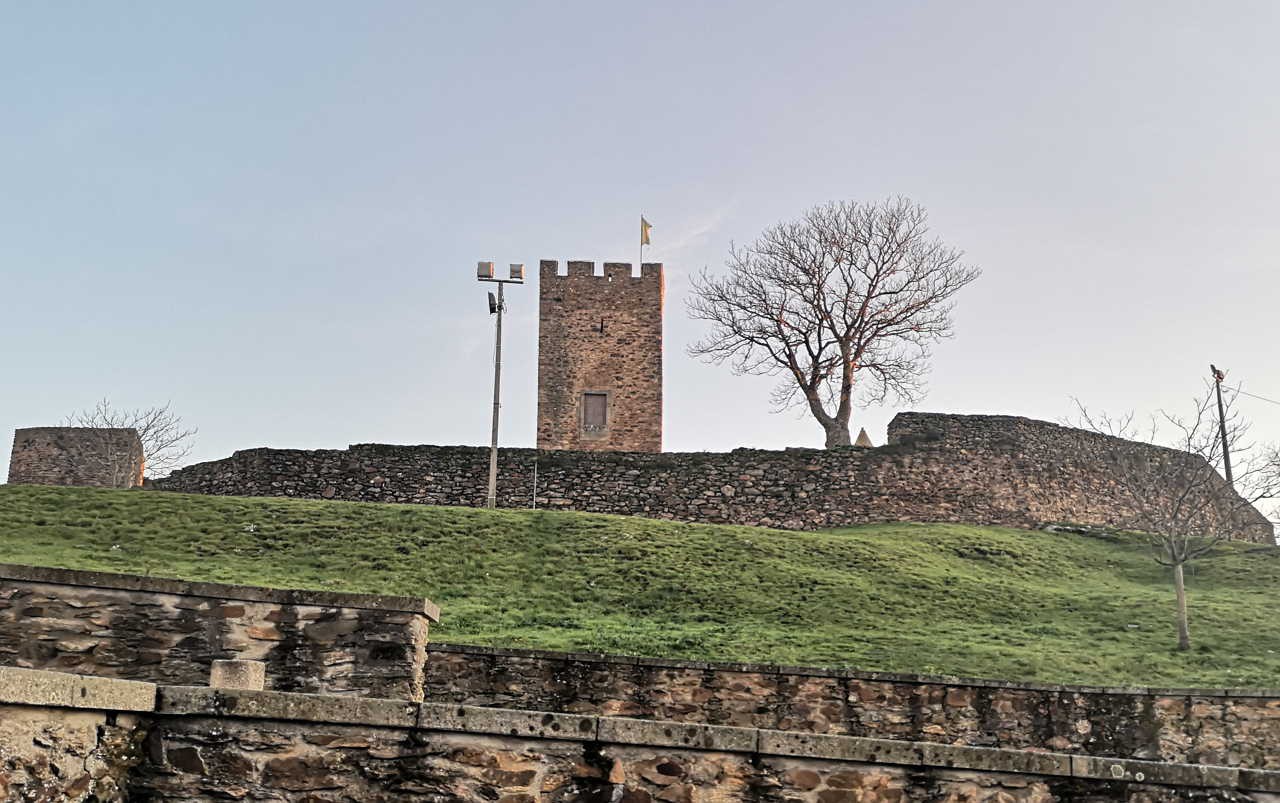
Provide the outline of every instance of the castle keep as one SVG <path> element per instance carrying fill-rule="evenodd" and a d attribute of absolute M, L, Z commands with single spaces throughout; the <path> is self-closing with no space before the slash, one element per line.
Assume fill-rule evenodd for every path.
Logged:
<path fill-rule="evenodd" d="M 659 263 L 644 263 L 638 275 L 633 275 L 631 263 L 603 263 L 603 274 L 596 275 L 594 262 L 568 261 L 566 275 L 560 275 L 558 261 L 542 260 L 540 270 L 537 448 L 547 450 L 660 452 L 662 444 L 662 408 L 663 266 Z"/>

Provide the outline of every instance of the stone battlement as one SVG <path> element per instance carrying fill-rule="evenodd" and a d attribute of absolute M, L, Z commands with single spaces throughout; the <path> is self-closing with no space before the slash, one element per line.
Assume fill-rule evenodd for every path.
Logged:
<path fill-rule="evenodd" d="M 633 283 L 638 287 L 645 286 L 661 288 L 663 283 L 663 263 L 641 263 L 638 276 L 633 270 L 633 263 L 625 262 L 605 262 L 602 267 L 603 273 L 596 273 L 596 263 L 592 261 L 571 260 L 565 263 L 565 272 L 560 272 L 560 263 L 555 260 L 541 260 L 539 266 L 539 277 L 541 282 L 551 285 L 564 285 L 570 282 L 576 283 L 586 279 L 592 279 L 607 282 L 626 280 Z"/>

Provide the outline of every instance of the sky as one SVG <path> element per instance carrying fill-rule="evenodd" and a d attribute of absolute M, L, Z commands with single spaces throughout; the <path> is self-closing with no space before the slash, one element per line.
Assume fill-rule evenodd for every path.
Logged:
<path fill-rule="evenodd" d="M 952 2 L 308 3 L 13 3 L 0 10 L 0 430 L 53 424 L 104 397 L 124 408 L 167 403 L 198 431 L 192 460 L 219 459 L 242 447 L 343 448 L 353 442 L 487 444 L 493 324 L 474 263 L 556 260 L 635 261 L 641 213 L 655 226 L 645 259 L 666 263 L 665 449 L 675 451 L 822 445 L 822 428 L 799 412 L 772 412 L 769 377 L 740 377 L 687 355 L 704 328 L 684 311 L 691 273 L 722 270 L 728 249 L 820 202 L 906 196 L 929 209 L 932 231 L 984 272 L 957 300 L 955 336 L 936 348 L 926 397 L 854 413 L 877 445 L 898 410 L 1014 414 L 1055 421 L 1072 412 L 1072 396 L 1108 411 L 1180 408 L 1204 389 L 1211 361 L 1249 392 L 1278 400 L 1280 141 L 1280 5 L 1272 2 Z M 537 282 L 508 290 L 502 443 L 530 447 L 535 439 Z M 1280 405 L 1246 397 L 1239 403 L 1260 441 L 1280 441 Z"/>

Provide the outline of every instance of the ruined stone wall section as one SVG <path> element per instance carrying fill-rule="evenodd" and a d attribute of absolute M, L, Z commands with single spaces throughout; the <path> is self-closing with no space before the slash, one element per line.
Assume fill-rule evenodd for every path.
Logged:
<path fill-rule="evenodd" d="M 134 429 L 74 427 L 41 427 L 16 430 L 11 454 L 8 482 L 12 484 L 63 486 L 116 487 L 131 488 L 143 483 L 144 458 L 142 444 Z"/>
<path fill-rule="evenodd" d="M 604 263 L 602 275 L 596 275 L 593 262 L 569 261 L 566 275 L 559 275 L 557 261 L 543 260 L 540 265 L 537 444 L 543 450 L 658 452 L 662 446 L 662 417 L 663 265 L 647 262 L 635 277 L 630 263 Z M 596 430 L 585 427 L 583 396 L 587 392 L 606 395 L 607 411 L 604 429 Z"/>
<path fill-rule="evenodd" d="M 429 621 L 438 620 L 437 608 L 424 599 L 320 592 L 300 592 L 0 564 L 0 665 L 172 684 L 205 684 L 214 659 L 241 659 L 265 661 L 268 688 L 284 691 L 337 693 L 421 701 Z"/>
<path fill-rule="evenodd" d="M 499 506 L 546 508 L 633 515 L 693 522 L 739 524 L 806 530 L 882 521 L 950 522 L 1035 527 L 1051 523 L 1127 527 L 1138 512 L 1118 478 L 1122 458 L 1167 457 L 1169 450 L 1019 417 L 901 413 L 890 424 L 888 445 L 873 449 L 763 451 L 742 449 L 727 453 L 572 452 L 506 448 L 500 452 Z M 285 496 L 366 501 L 483 506 L 488 449 L 467 447 L 355 445 L 346 450 L 245 450 L 227 459 L 191 466 L 156 484 L 163 490 L 246 496 Z M 1273 529 L 1262 514 L 1246 506 L 1239 539 L 1274 544 Z M 1222 481 L 1222 494 L 1234 495 Z"/>

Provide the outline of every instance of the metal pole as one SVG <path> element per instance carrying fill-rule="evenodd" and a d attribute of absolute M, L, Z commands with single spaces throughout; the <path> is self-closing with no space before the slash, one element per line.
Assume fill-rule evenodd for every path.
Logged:
<path fill-rule="evenodd" d="M 495 356 L 494 361 L 494 385 L 491 442 L 487 507 L 491 509 L 496 509 L 497 466 L 498 460 L 498 440 L 500 397 L 501 354 L 502 342 L 502 321 L 504 309 L 504 283 L 498 281 L 497 296 Z"/>
<path fill-rule="evenodd" d="M 1221 389 L 1222 374 L 1211 364 L 1211 371 L 1214 379 L 1219 417 L 1219 425 L 1223 454 L 1225 477 L 1229 485 L 1234 487 L 1227 432 L 1225 425 L 1225 417 L 1224 404 Z"/>

